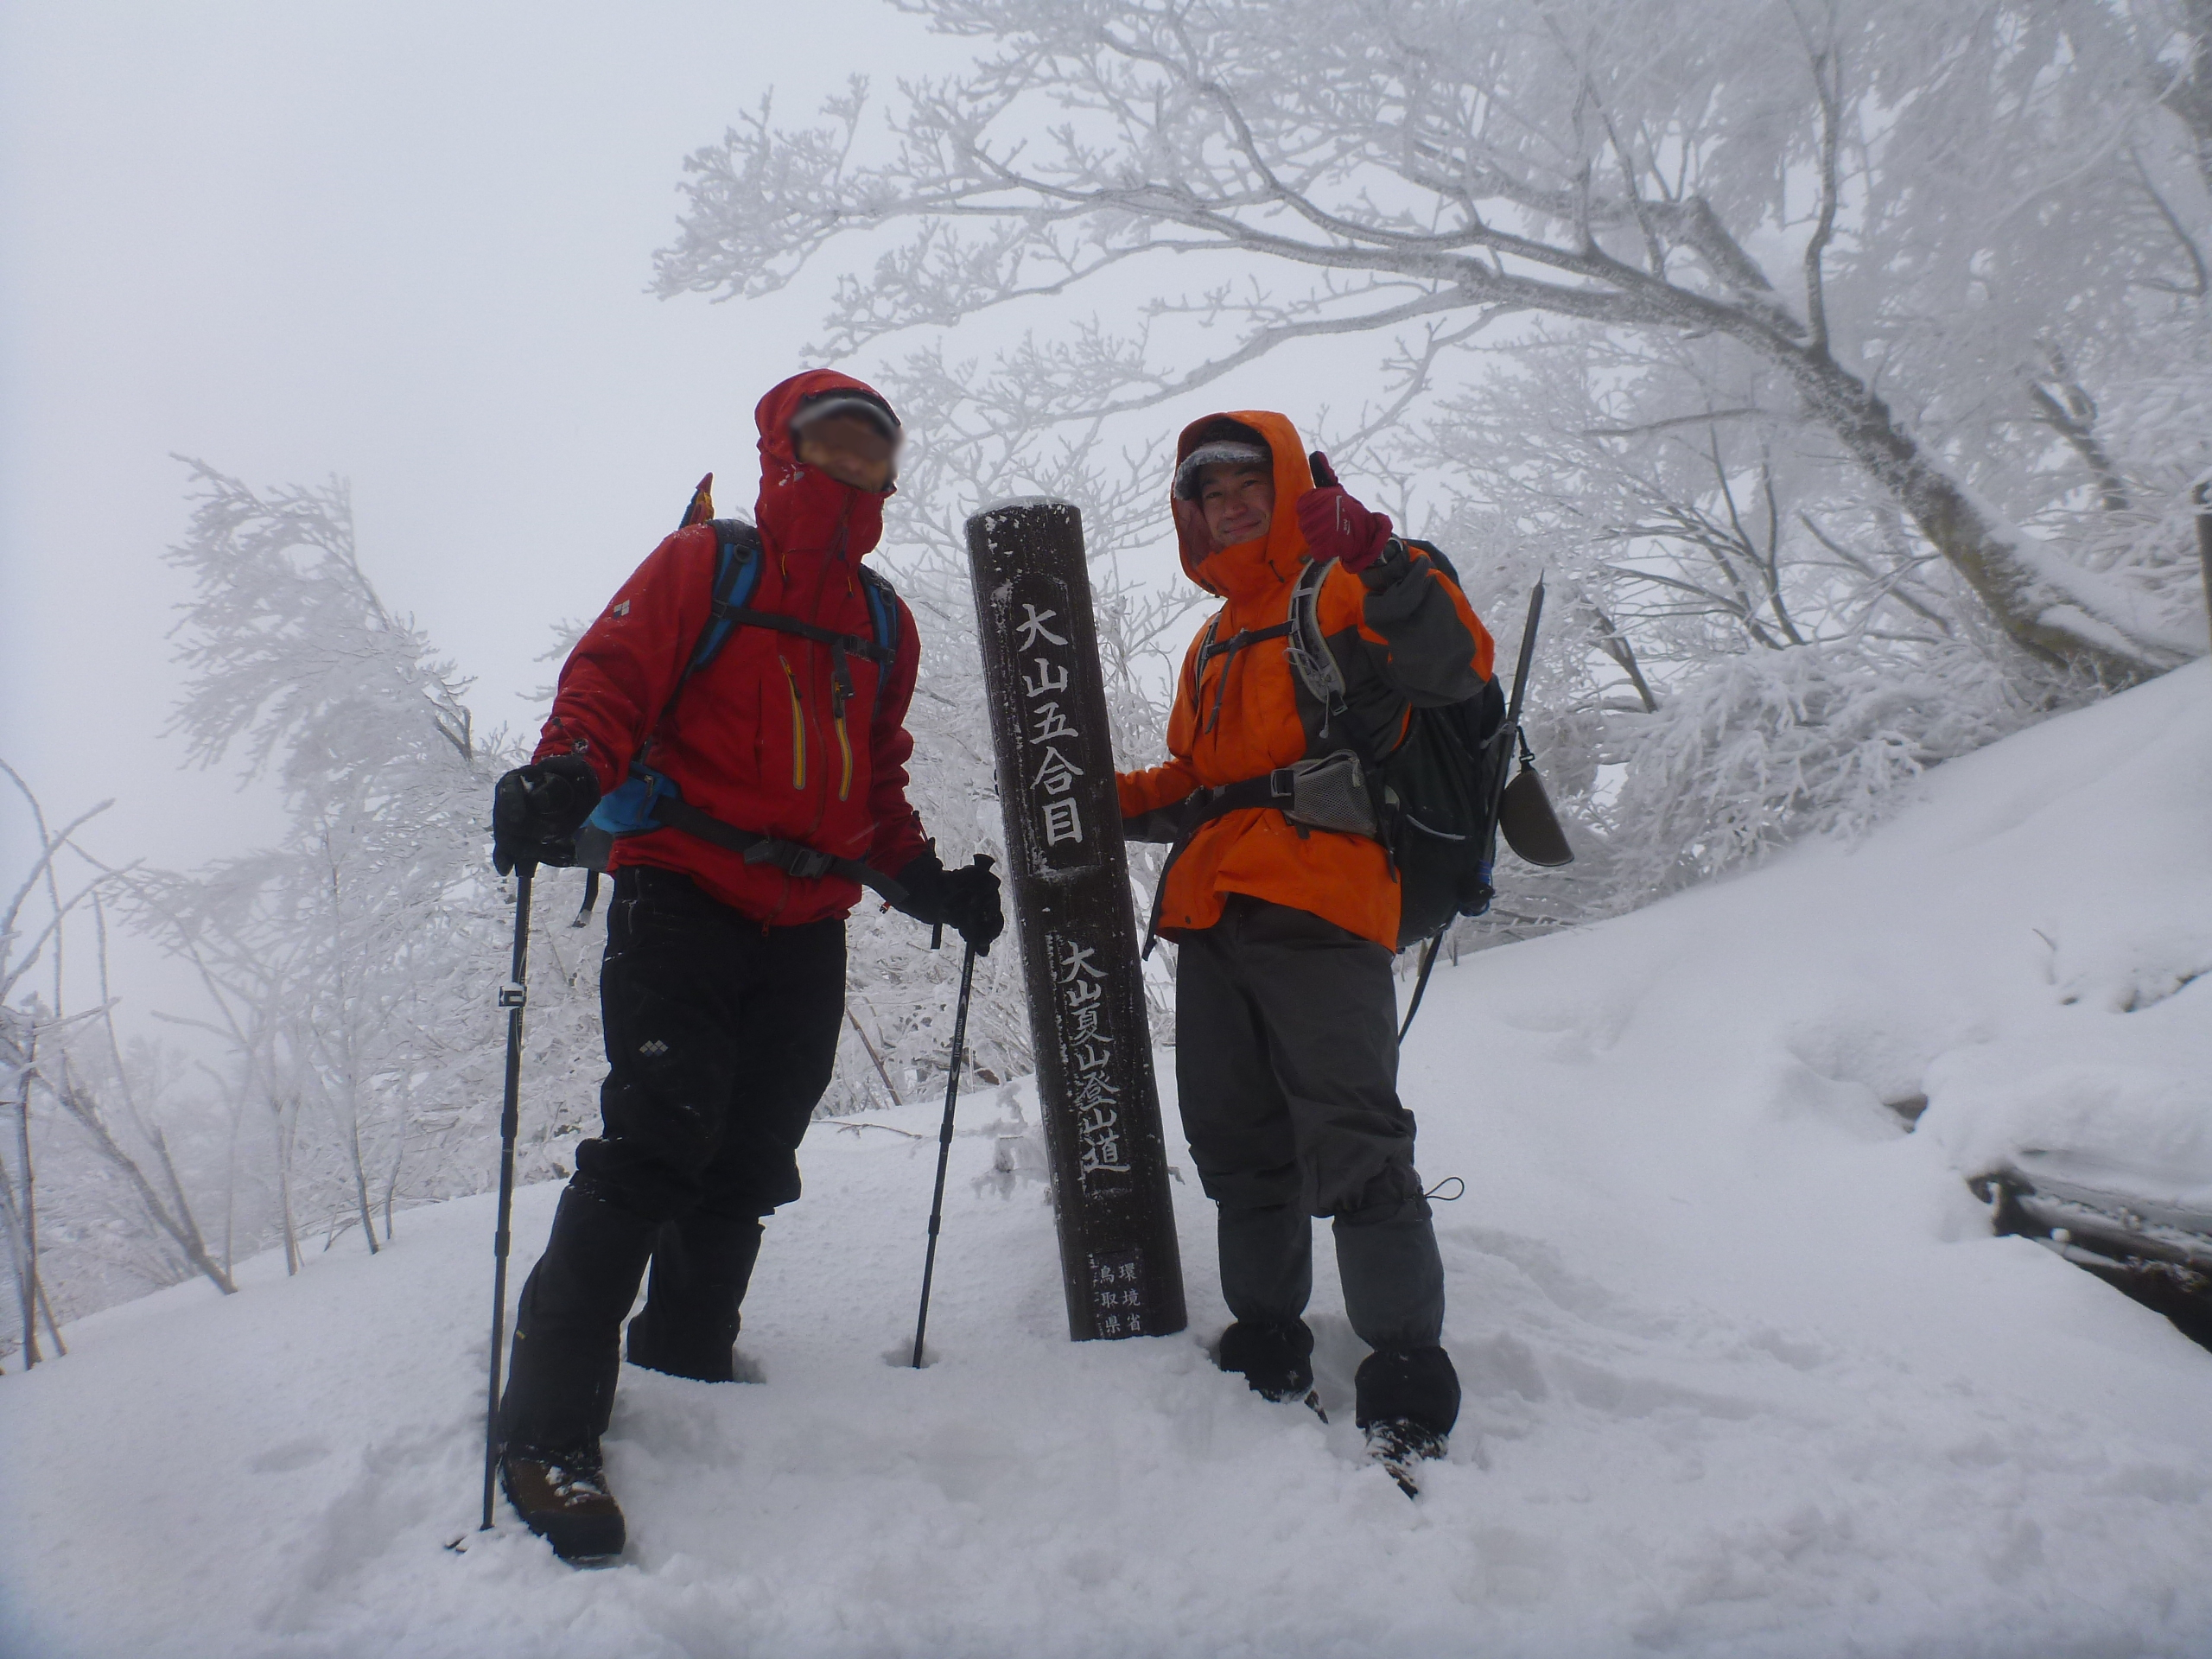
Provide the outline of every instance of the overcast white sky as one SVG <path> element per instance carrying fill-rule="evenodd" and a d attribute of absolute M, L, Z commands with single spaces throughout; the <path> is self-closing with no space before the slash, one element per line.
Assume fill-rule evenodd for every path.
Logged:
<path fill-rule="evenodd" d="M 673 522 L 692 480 L 711 467 L 739 486 L 724 505 L 750 502 L 752 404 L 816 332 L 822 305 L 811 292 L 746 307 L 649 298 L 650 256 L 673 228 L 681 159 L 774 85 L 782 113 L 804 116 L 855 69 L 891 78 L 966 55 L 874 0 L 574 4 L 53 0 L 0 7 L 0 753 L 32 779 L 55 813 L 117 798 L 94 842 L 106 853 L 184 866 L 273 833 L 268 803 L 235 795 L 232 776 L 185 773 L 161 730 L 180 683 L 166 636 L 182 585 L 159 556 L 184 527 L 182 451 L 260 485 L 343 475 L 352 480 L 363 560 L 390 604 L 414 613 L 477 680 L 480 720 L 518 720 L 553 619 L 593 609 Z M 8 868 L 20 868 L 21 817 L 0 811 Z"/>
<path fill-rule="evenodd" d="M 161 557 L 187 521 L 181 452 L 257 485 L 351 480 L 362 563 L 391 607 L 414 615 L 468 675 L 480 722 L 524 724 L 554 621 L 594 609 L 675 521 L 693 480 L 715 469 L 724 510 L 747 508 L 757 477 L 750 410 L 766 386 L 801 367 L 839 262 L 823 263 L 785 295 L 746 305 L 650 298 L 651 256 L 673 232 L 682 160 L 773 86 L 781 119 L 805 120 L 856 71 L 888 92 L 898 76 L 952 71 L 973 54 L 876 0 L 663 0 L 632 4 L 255 0 L 0 0 L 0 749 L 60 816 L 116 798 L 90 841 L 105 855 L 180 868 L 272 838 L 281 827 L 267 791 L 238 793 L 235 769 L 188 772 L 163 728 L 181 683 L 168 636 L 184 585 Z M 1371 391 L 1377 344 L 1355 339 L 1255 365 L 1156 418 L 1164 431 L 1209 407 L 1356 405 Z M 189 996 L 182 980 L 134 953 L 124 991 L 137 1009 Z M 12 801 L 0 801 L 0 870 L 23 868 L 26 823 Z M 1075 297 L 1082 312 L 1144 297 L 1101 288 Z M 1163 512 L 1157 575 L 1173 575 L 1172 539 Z M 914 441 L 927 442 L 927 411 L 906 410 Z"/>

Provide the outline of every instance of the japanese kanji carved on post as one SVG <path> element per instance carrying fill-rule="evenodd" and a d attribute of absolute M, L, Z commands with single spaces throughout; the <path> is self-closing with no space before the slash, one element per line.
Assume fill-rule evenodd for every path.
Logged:
<path fill-rule="evenodd" d="M 1164 1334 L 1183 1329 L 1185 1314 L 1109 734 L 1078 511 L 1067 503 L 1031 500 L 987 509 L 967 524 L 1007 842 L 1015 933 L 1020 940 L 1071 1335 L 1076 1339 Z"/>

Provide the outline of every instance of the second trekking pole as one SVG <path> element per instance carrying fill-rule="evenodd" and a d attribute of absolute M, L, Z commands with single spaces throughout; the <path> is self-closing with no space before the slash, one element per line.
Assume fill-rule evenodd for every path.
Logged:
<path fill-rule="evenodd" d="M 501 1161 L 495 1236 L 494 1306 L 492 1318 L 481 1530 L 493 1528 L 499 1444 L 499 1426 L 505 1308 L 516 1150 L 529 931 L 535 864 L 524 861 L 517 864 L 516 918 L 510 979 L 499 991 L 498 1005 L 509 1012 L 504 1100 L 500 1125 Z"/>
<path fill-rule="evenodd" d="M 957 1007 L 949 1069 L 947 1090 L 940 1134 L 931 1209 L 928 1226 L 925 1262 L 911 1366 L 918 1370 L 924 1367 L 924 1344 L 951 1142 L 954 1133 L 957 1091 L 963 1067 L 965 1037 L 977 952 L 972 942 L 966 945 Z M 991 860 L 979 854 L 974 862 L 987 868 Z"/>

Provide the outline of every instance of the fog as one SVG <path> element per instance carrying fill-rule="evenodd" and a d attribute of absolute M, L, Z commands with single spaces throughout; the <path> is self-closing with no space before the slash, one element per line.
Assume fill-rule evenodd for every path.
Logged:
<path fill-rule="evenodd" d="M 814 296 L 734 308 L 649 297 L 650 254 L 671 232 L 682 157 L 774 85 L 779 111 L 803 114 L 852 72 L 922 63 L 943 43 L 868 0 L 809 4 L 434 5 L 83 4 L 10 8 L 0 43 L 0 691 L 8 715 L 1 752 L 63 816 L 115 798 L 89 843 L 105 855 L 185 867 L 275 834 L 273 803 L 237 787 L 236 768 L 181 770 L 181 743 L 162 734 L 181 682 L 168 636 L 182 583 L 161 559 L 186 519 L 184 453 L 258 485 L 349 478 L 363 557 L 388 603 L 415 616 L 478 683 L 472 701 L 483 722 L 518 721 L 555 618 L 590 608 L 672 523 L 693 480 L 712 467 L 751 492 L 751 404 L 817 329 Z M 13 802 L 0 821 L 10 867 L 21 868 L 28 825 Z"/>

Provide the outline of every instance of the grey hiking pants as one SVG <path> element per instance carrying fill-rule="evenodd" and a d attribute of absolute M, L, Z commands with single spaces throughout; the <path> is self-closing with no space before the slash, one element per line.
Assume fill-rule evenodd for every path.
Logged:
<path fill-rule="evenodd" d="M 1332 1217 L 1349 1322 L 1375 1350 L 1433 1349 L 1441 1336 L 1444 1281 L 1427 1204 L 1414 1162 L 1415 1122 L 1396 1096 L 1396 1004 L 1389 951 L 1311 913 L 1235 894 L 1216 926 L 1179 936 L 1177 1071 L 1185 1132 L 1205 1193 L 1217 1202 L 1224 1300 L 1240 1323 L 1282 1326 L 1298 1323 L 1312 1291 L 1312 1217 Z"/>

